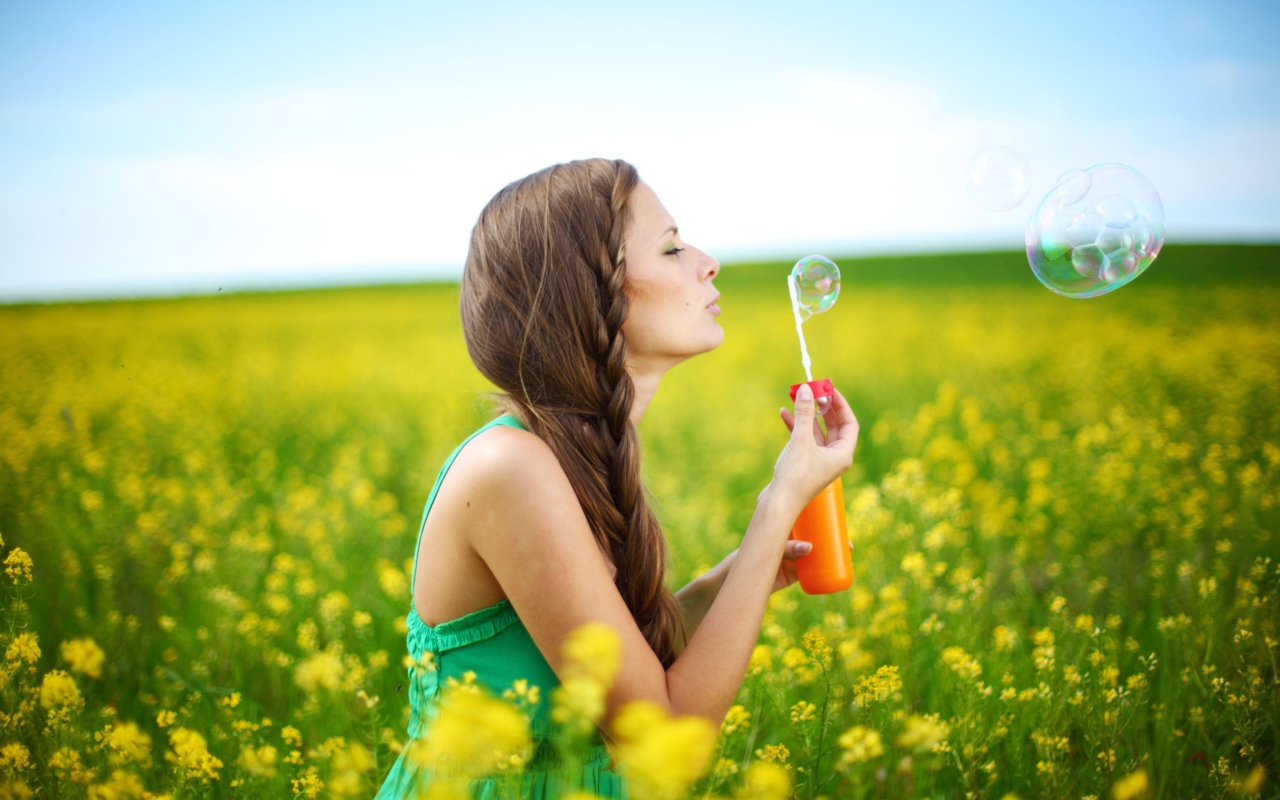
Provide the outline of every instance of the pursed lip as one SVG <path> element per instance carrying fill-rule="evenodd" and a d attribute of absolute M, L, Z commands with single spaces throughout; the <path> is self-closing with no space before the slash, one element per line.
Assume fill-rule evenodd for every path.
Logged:
<path fill-rule="evenodd" d="M 718 292 L 710 301 L 706 306 L 709 307 L 716 304 L 720 298 L 721 295 Z"/>

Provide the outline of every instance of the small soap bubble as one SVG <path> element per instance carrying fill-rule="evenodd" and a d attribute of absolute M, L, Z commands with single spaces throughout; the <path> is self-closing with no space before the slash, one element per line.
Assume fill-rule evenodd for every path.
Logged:
<path fill-rule="evenodd" d="M 979 151 L 970 162 L 966 186 L 969 196 L 982 208 L 992 211 L 1005 211 L 1015 208 L 1025 200 L 1029 191 L 1030 166 L 1022 155 L 1011 148 L 1003 146 L 992 146 Z"/>
<path fill-rule="evenodd" d="M 1063 173 L 1056 181 L 1052 194 L 1065 206 L 1078 203 L 1088 191 L 1091 185 L 1092 179 L 1091 175 L 1083 169 L 1070 169 Z"/>
<path fill-rule="evenodd" d="M 797 261 L 791 272 L 790 279 L 794 282 L 797 292 L 796 301 L 802 319 L 807 319 L 814 314 L 826 311 L 836 302 L 840 291 L 840 271 L 834 262 L 820 255 L 813 255 Z"/>
<path fill-rule="evenodd" d="M 1156 189 L 1142 174 L 1129 167 L 1115 163 L 1097 165 L 1084 170 L 1067 170 L 1043 199 L 1028 225 L 1025 240 L 1028 260 L 1035 275 L 1045 286 L 1064 296 L 1080 298 L 1102 295 L 1123 286 L 1141 274 L 1155 259 L 1164 243 L 1164 210 Z"/>

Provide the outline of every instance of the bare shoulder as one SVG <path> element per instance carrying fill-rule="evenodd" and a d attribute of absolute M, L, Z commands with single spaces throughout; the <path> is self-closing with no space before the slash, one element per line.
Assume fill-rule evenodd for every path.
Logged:
<path fill-rule="evenodd" d="M 548 445 L 532 432 L 506 426 L 496 426 L 477 436 L 467 447 L 467 461 L 463 468 L 469 495 L 479 502 L 467 510 L 470 524 L 466 526 L 471 544 L 486 562 L 518 552 L 537 557 L 563 546 L 594 550 L 598 547 L 574 489 L 558 459 Z M 614 574 L 613 566 L 601 551 L 608 573 Z"/>
<path fill-rule="evenodd" d="M 451 472 L 458 469 L 465 494 L 473 500 L 473 535 L 483 535 L 489 531 L 509 529 L 509 523 L 524 523 L 523 527 L 536 520 L 549 521 L 567 514 L 582 513 L 571 483 L 550 447 L 532 432 L 507 426 L 495 426 L 478 435 L 460 453 Z"/>
<path fill-rule="evenodd" d="M 463 451 L 466 457 L 465 470 L 478 486 L 495 490 L 500 494 L 508 494 L 521 489 L 546 489 L 559 481 L 568 486 L 568 480 L 556 457 L 548 445 L 532 432 L 503 425 L 498 425 L 478 435 Z"/>

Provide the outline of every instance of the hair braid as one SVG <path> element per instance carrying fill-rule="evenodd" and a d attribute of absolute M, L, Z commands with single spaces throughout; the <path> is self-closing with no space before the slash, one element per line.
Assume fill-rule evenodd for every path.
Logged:
<path fill-rule="evenodd" d="M 616 567 L 615 584 L 639 627 L 665 668 L 676 659 L 676 637 L 683 641 L 683 609 L 665 584 L 666 542 L 641 482 L 639 437 L 630 419 L 636 390 L 626 367 L 627 347 L 623 327 L 629 311 L 624 240 L 631 221 L 627 202 L 640 177 L 626 161 L 594 159 L 555 165 L 505 187 L 487 205 L 474 228 L 459 299 L 468 349 L 481 372 L 501 389 L 500 402 L 548 445 L 566 472 L 597 541 Z"/>
<path fill-rule="evenodd" d="M 663 581 L 667 553 L 664 539 L 660 538 L 656 549 L 645 542 L 644 530 L 660 527 L 645 496 L 640 478 L 640 444 L 630 414 L 634 401 L 634 383 L 625 368 L 627 348 L 622 326 L 630 306 L 624 290 L 626 271 L 624 237 L 630 221 L 625 202 L 640 179 L 634 169 L 623 168 L 624 162 L 615 162 L 618 166 L 613 183 L 610 201 L 610 226 L 601 260 L 603 289 L 600 307 L 608 338 L 601 367 L 609 389 L 603 409 L 613 452 L 609 460 L 610 488 L 614 503 L 624 520 L 624 530 L 612 553 L 615 563 L 619 565 L 616 582 L 630 590 L 622 593 L 632 598 L 631 611 L 647 637 L 655 627 L 673 618 L 682 626 L 684 614 Z"/>

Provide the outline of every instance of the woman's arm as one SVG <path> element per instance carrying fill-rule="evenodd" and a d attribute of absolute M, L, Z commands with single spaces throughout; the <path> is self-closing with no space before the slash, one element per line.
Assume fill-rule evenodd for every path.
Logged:
<path fill-rule="evenodd" d="M 676 653 L 682 651 L 702 621 L 717 595 L 727 573 L 726 559 L 691 581 L 675 593 L 684 608 L 684 627 L 685 639 L 677 641 Z"/>
<path fill-rule="evenodd" d="M 559 676 L 563 666 L 562 643 L 581 624 L 594 620 L 612 627 L 621 637 L 620 669 L 606 698 L 604 727 L 609 728 L 618 710 L 630 700 L 647 699 L 674 713 L 702 716 L 718 726 L 736 696 L 758 636 L 765 608 L 786 549 L 788 533 L 803 505 L 851 463 L 857 431 L 856 420 L 838 392 L 825 436 L 814 424 L 811 396 L 800 395 L 792 435 L 775 468 L 774 481 L 762 492 L 742 543 L 701 622 L 672 666 L 664 670 L 618 591 L 570 483 L 551 450 L 532 433 L 504 427 L 491 429 L 476 443 L 474 479 L 456 488 L 467 500 L 463 527 L 473 549 L 494 575 L 547 662 Z"/>
<path fill-rule="evenodd" d="M 700 624 L 717 595 L 738 553 L 737 548 L 727 555 L 715 566 L 692 581 L 675 593 L 685 610 L 685 638 L 677 643 L 677 653 L 681 652 Z M 795 560 L 808 554 L 812 548 L 811 543 L 788 540 L 784 554 L 772 587 L 772 593 L 784 588 L 795 582 L 798 576 Z"/>

